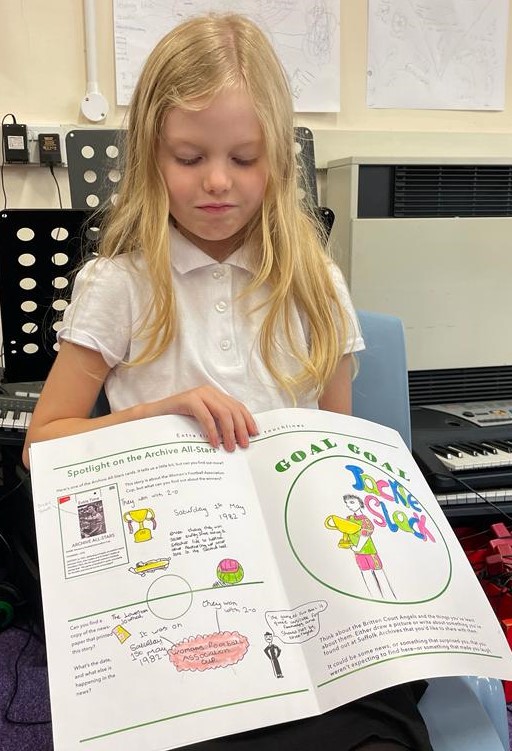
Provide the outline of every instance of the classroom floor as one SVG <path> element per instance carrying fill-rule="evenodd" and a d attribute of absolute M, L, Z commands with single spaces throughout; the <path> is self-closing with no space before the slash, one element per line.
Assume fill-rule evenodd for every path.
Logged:
<path fill-rule="evenodd" d="M 42 641 L 25 629 L 11 627 L 0 633 L 0 734 L 2 751 L 52 751 L 53 747 L 50 721 L 50 707 L 45 648 Z M 14 698 L 8 710 L 8 704 L 14 694 Z M 8 720 L 13 720 L 24 724 L 15 724 Z"/>

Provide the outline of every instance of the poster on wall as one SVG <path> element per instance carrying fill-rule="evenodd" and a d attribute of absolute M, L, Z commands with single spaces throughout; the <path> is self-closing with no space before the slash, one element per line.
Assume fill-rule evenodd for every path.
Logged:
<path fill-rule="evenodd" d="M 498 111 L 504 109 L 505 91 L 506 39 L 508 25 L 508 0 L 368 0 L 368 40 L 367 105 L 371 108 L 433 109 Z"/>
<path fill-rule="evenodd" d="M 340 4 L 338 0 L 299 0 L 293 3 L 279 2 L 266 4 L 253 0 L 241 4 L 233 0 L 205 0 L 192 3 L 181 0 L 171 3 L 160 0 L 113 0 L 117 105 L 128 105 L 139 74 L 146 57 L 159 40 L 174 27 L 191 16 L 209 12 L 243 12 L 264 30 L 274 47 L 288 75 L 296 112 L 336 112 L 340 110 Z"/>

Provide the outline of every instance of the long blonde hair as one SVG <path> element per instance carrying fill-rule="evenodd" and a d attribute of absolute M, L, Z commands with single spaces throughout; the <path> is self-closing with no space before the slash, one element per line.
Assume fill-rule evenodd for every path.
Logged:
<path fill-rule="evenodd" d="M 178 322 L 169 257 L 169 210 L 167 189 L 157 164 L 157 145 L 165 117 L 171 108 L 199 109 L 206 106 L 220 92 L 228 87 L 244 86 L 249 95 L 262 128 L 269 171 L 267 186 L 261 209 L 246 228 L 246 243 L 259 249 L 256 273 L 246 293 L 266 283 L 269 287 L 268 309 L 260 333 L 260 349 L 265 364 L 276 381 L 293 396 L 312 387 L 320 394 L 334 372 L 345 346 L 347 318 L 338 301 L 327 259 L 312 212 L 299 199 L 294 133 L 292 97 L 282 66 L 264 33 L 246 17 L 233 14 L 219 15 L 211 14 L 190 19 L 174 29 L 159 42 L 147 59 L 131 101 L 125 148 L 125 171 L 116 202 L 108 211 L 99 248 L 100 256 L 113 257 L 119 254 L 144 253 L 153 295 L 145 321 L 138 334 L 147 340 L 142 354 L 130 364 L 135 365 L 155 360 L 177 336 Z M 279 372 L 274 364 L 276 329 L 282 324 L 289 347 L 299 364 L 297 374 L 290 376 Z M 304 355 L 293 335 L 290 323 L 290 311 L 294 303 L 306 317 L 309 329 L 309 354 Z"/>

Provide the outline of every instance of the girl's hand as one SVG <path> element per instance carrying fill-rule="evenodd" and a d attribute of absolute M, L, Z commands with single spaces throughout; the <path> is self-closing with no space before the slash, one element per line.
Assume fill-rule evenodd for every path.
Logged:
<path fill-rule="evenodd" d="M 176 414 L 194 417 L 199 423 L 202 429 L 206 434 L 211 445 L 217 448 L 222 442 L 226 451 L 233 451 L 237 444 L 244 449 L 249 446 L 249 437 L 257 435 L 259 431 L 252 415 L 243 404 L 213 386 L 206 385 L 189 390 L 146 405 L 147 416 L 162 414 Z"/>

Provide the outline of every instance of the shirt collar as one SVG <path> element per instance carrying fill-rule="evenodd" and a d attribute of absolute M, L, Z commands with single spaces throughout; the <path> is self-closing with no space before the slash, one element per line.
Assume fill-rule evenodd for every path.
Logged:
<path fill-rule="evenodd" d="M 173 267 L 178 273 L 183 274 L 205 267 L 210 266 L 221 265 L 217 261 L 206 254 L 185 237 L 170 223 L 171 262 Z M 223 263 L 246 270 L 253 274 L 255 270 L 254 265 L 251 261 L 249 249 L 244 245 L 239 248 L 226 259 Z"/>

